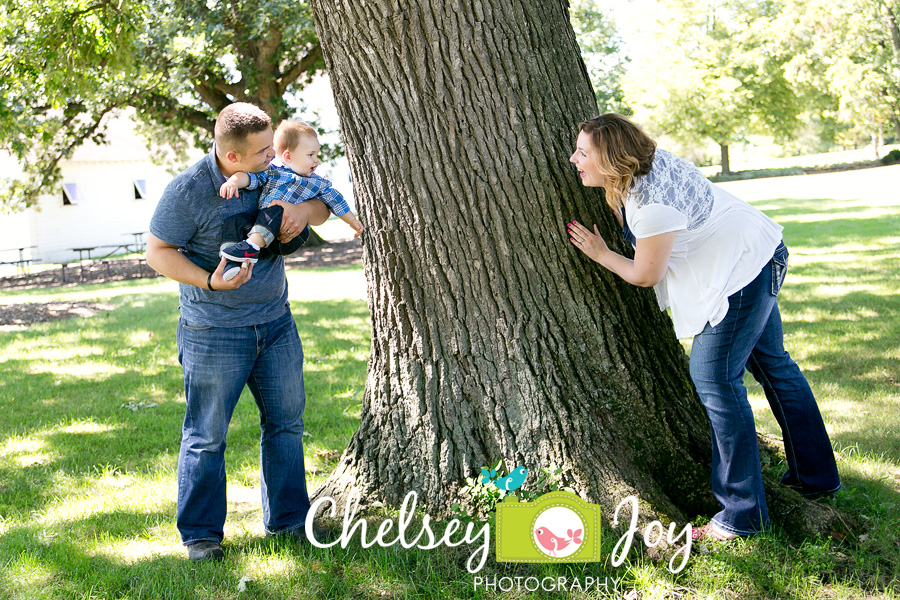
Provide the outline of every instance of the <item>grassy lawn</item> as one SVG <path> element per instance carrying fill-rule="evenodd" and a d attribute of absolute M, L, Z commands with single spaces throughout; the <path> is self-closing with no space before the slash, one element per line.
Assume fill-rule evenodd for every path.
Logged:
<path fill-rule="evenodd" d="M 216 565 L 188 563 L 175 528 L 175 474 L 184 404 L 181 373 L 175 354 L 177 286 L 162 279 L 3 293 L 0 304 L 61 301 L 102 303 L 106 308 L 94 316 L 0 330 L 0 598 L 475 598 L 618 597 L 635 589 L 645 598 L 900 598 L 900 281 L 900 200 L 896 192 L 900 166 L 864 171 L 730 183 L 723 186 L 753 202 L 784 226 L 792 267 L 780 299 L 788 348 L 804 369 L 816 392 L 837 452 L 846 491 L 833 502 L 865 523 L 860 538 L 841 545 L 820 539 L 793 545 L 777 532 L 694 551 L 687 568 L 678 575 L 636 550 L 622 566 L 613 569 L 608 558 L 617 539 L 606 535 L 602 552 L 607 562 L 584 565 L 497 564 L 491 555 L 479 576 L 604 582 L 586 592 L 477 589 L 465 566 L 472 547 L 420 551 L 352 545 L 322 550 L 262 536 L 258 483 L 258 414 L 248 392 L 239 403 L 228 438 L 229 516 L 226 525 L 226 560 Z M 290 271 L 291 305 L 304 343 L 307 387 L 306 461 L 311 489 L 327 475 L 357 426 L 368 357 L 370 326 L 361 267 Z M 760 431 L 779 433 L 758 385 L 749 386 Z"/>

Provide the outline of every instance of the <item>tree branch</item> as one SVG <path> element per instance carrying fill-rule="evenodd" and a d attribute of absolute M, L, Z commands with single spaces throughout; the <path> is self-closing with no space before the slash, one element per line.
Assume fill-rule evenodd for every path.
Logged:
<path fill-rule="evenodd" d="M 224 94 L 237 98 L 245 95 L 246 84 L 243 76 L 237 83 L 228 83 L 223 80 L 215 80 L 210 89 L 216 90 Z M 206 81 L 210 81 L 210 77 L 207 77 Z M 201 84 L 205 86 L 209 84 Z"/>
<path fill-rule="evenodd" d="M 314 64 L 322 58 L 322 49 L 320 44 L 316 43 L 299 61 L 290 66 L 287 70 L 278 80 L 278 86 L 279 94 L 284 94 L 287 88 L 304 74 L 311 69 Z"/>
<path fill-rule="evenodd" d="M 237 86 L 230 86 L 226 84 L 218 84 L 209 85 L 206 81 L 198 80 L 194 80 L 191 84 L 200 97 L 200 99 L 216 111 L 220 110 L 232 102 L 232 101 L 221 88 L 234 88 Z M 238 98 L 243 95 L 243 90 L 235 90 L 231 92 L 233 97 Z"/>
<path fill-rule="evenodd" d="M 71 25 L 79 18 L 84 15 L 105 8 L 112 8 L 118 13 L 118 6 L 113 6 L 113 3 L 106 0 L 100 0 L 80 10 L 75 10 L 68 14 L 68 23 Z"/>
<path fill-rule="evenodd" d="M 160 118 L 168 120 L 175 116 L 179 116 L 188 123 L 199 127 L 213 134 L 215 123 L 215 119 L 211 117 L 207 114 L 192 107 L 175 102 L 171 98 L 158 94 L 152 94 L 150 98 L 150 104 L 162 108 L 160 112 Z"/>
<path fill-rule="evenodd" d="M 25 178 L 6 185 L 0 196 L 0 206 L 4 211 L 25 209 L 35 204 L 42 193 L 56 185 L 61 177 L 58 163 L 71 155 L 74 150 L 96 133 L 105 116 L 117 107 L 119 103 L 113 103 L 100 108 L 80 127 L 68 127 L 76 118 L 86 116 L 83 112 L 77 111 L 66 119 L 60 131 L 71 133 L 70 137 L 64 136 L 60 139 L 56 134 L 48 144 L 39 150 L 36 159 L 25 167 Z M 76 106 L 83 108 L 80 104 L 72 104 L 69 108 Z"/>
<path fill-rule="evenodd" d="M 255 59 L 258 68 L 265 73 L 272 73 L 274 64 L 273 59 L 282 41 L 283 37 L 282 31 L 278 27 L 271 26 L 269 29 L 269 35 L 255 44 L 257 51 Z"/>

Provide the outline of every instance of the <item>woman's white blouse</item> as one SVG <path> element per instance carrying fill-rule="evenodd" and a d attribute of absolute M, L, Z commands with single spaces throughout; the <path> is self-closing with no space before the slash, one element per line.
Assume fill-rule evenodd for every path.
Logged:
<path fill-rule="evenodd" d="M 636 179 L 625 202 L 626 220 L 637 240 L 676 231 L 675 239 L 666 276 L 654 288 L 662 311 L 670 306 L 677 338 L 688 338 L 700 333 L 708 323 L 714 326 L 721 322 L 728 310 L 728 297 L 752 282 L 772 257 L 782 238 L 783 228 L 758 210 L 708 181 L 695 166 L 665 150 L 657 149 L 650 174 Z"/>

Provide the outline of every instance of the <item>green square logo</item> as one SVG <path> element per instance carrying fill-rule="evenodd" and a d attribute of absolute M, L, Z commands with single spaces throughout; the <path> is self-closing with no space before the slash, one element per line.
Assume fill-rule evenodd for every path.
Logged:
<path fill-rule="evenodd" d="M 496 540 L 496 554 L 498 562 L 544 563 L 593 562 L 601 561 L 600 552 L 600 534 L 601 530 L 600 507 L 586 502 L 570 492 L 558 491 L 545 494 L 533 502 L 521 502 L 513 495 L 497 505 Z"/>

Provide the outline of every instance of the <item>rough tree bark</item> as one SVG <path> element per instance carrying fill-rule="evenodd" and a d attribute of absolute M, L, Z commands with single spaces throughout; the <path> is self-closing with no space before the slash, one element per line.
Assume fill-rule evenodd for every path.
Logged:
<path fill-rule="evenodd" d="M 356 486 L 364 499 L 399 503 L 408 491 L 416 490 L 434 513 L 448 509 L 460 482 L 501 457 L 534 470 L 552 463 L 564 468 L 569 483 L 608 516 L 623 496 L 638 495 L 643 518 L 682 519 L 715 508 L 709 490 L 710 443 L 707 418 L 693 390 L 669 317 L 658 309 L 652 290 L 633 288 L 581 256 L 567 241 L 565 222 L 598 223 L 612 247 L 623 249 L 615 224 L 598 191 L 583 189 L 569 160 L 580 121 L 597 113 L 593 94 L 568 18 L 568 2 L 561 0 L 315 0 L 311 3 L 332 84 L 361 216 L 373 338 L 361 424 L 332 475 L 315 494 L 342 500 Z"/>

